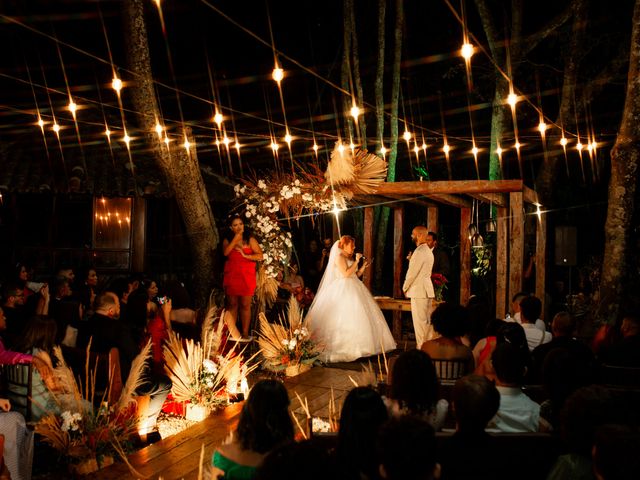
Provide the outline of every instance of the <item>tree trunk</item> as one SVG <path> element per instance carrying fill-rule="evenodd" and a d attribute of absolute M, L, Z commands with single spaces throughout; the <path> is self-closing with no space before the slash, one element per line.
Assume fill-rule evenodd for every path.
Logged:
<path fill-rule="evenodd" d="M 394 55 L 392 79 L 391 104 L 390 138 L 390 148 L 388 160 L 388 168 L 387 181 L 391 182 L 395 181 L 397 152 L 398 152 L 398 117 L 400 90 L 400 72 L 402 49 L 402 39 L 404 27 L 404 21 L 403 0 L 396 0 L 396 19 L 394 33 Z M 390 210 L 388 207 L 382 207 L 378 227 L 376 251 L 376 258 L 383 259 L 389 220 Z M 375 285 L 379 290 L 382 283 L 384 261 L 376 262 L 375 281 Z"/>
<path fill-rule="evenodd" d="M 124 31 L 129 69 L 134 72 L 135 78 L 134 85 L 128 90 L 137 113 L 140 130 L 145 133 L 145 140 L 154 154 L 160 168 L 167 179 L 174 194 L 185 224 L 191 247 L 193 267 L 194 296 L 197 306 L 202 307 L 206 306 L 213 282 L 215 262 L 215 253 L 219 239 L 207 194 L 199 167 L 195 147 L 191 148 L 189 153 L 182 145 L 183 141 L 175 141 L 167 148 L 154 131 L 156 120 L 161 118 L 155 94 L 142 0 L 127 0 L 124 4 Z M 185 129 L 183 138 L 189 138 L 190 143 L 195 144 L 189 129 Z"/>
<path fill-rule="evenodd" d="M 355 10 L 353 0 L 348 0 L 350 11 L 349 19 L 351 35 L 351 56 L 352 60 L 354 84 L 356 95 L 356 99 L 358 107 L 363 107 L 364 103 L 364 97 L 359 65 L 359 51 L 355 18 Z M 359 142 L 362 148 L 366 149 L 367 145 L 366 126 L 365 116 L 364 114 L 357 119 L 357 127 L 359 127 Z"/>
<path fill-rule="evenodd" d="M 351 83 L 351 65 L 350 61 L 351 43 L 352 36 L 350 31 L 351 27 L 350 17 L 352 9 L 352 4 L 353 0 L 344 0 L 343 9 L 343 56 L 341 70 L 341 86 L 344 91 L 352 92 Z M 343 93 L 341 105 L 343 110 L 342 114 L 345 121 L 345 144 L 353 137 L 353 124 L 351 118 L 348 113 L 352 106 L 352 98 Z"/>
<path fill-rule="evenodd" d="M 634 213 L 638 163 L 640 155 L 640 84 L 640 0 L 636 0 L 633 16 L 627 90 L 621 126 L 614 146 L 611 152 L 611 175 L 610 179 L 607 218 L 605 226 L 605 243 L 601 282 L 599 318 L 608 323 L 613 323 L 619 315 L 623 299 L 632 298 L 636 292 L 625 291 L 628 276 L 627 261 L 630 256 L 630 236 L 632 228 L 631 221 Z"/>
<path fill-rule="evenodd" d="M 379 152 L 384 142 L 384 91 L 383 87 L 384 83 L 385 40 L 386 0 L 378 0 L 378 54 L 376 70 L 375 84 L 376 126 L 376 151 Z"/>
<path fill-rule="evenodd" d="M 588 2 L 584 0 L 574 0 L 574 14 L 570 44 L 564 60 L 564 70 L 562 91 L 558 115 L 556 123 L 566 129 L 575 125 L 575 115 L 572 107 L 574 103 L 576 86 L 578 79 L 578 72 L 584 44 L 588 14 Z M 545 157 L 545 160 L 541 166 L 536 179 L 536 190 L 543 205 L 548 206 L 553 205 L 553 190 L 559 174 L 559 164 L 566 162 L 565 155 L 557 147 L 559 139 L 555 133 L 549 139 L 550 150 L 556 153 L 551 153 Z M 567 175 L 570 175 L 566 166 Z"/>

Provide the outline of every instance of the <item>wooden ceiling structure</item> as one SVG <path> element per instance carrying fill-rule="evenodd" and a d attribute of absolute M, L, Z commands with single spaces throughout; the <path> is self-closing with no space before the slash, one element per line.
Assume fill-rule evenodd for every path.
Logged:
<path fill-rule="evenodd" d="M 387 204 L 393 210 L 394 240 L 393 250 L 394 254 L 394 298 L 402 298 L 402 273 L 405 256 L 403 249 L 403 237 L 408 235 L 414 225 L 405 225 L 404 208 L 406 202 L 417 204 L 427 208 L 427 217 L 424 224 L 430 231 L 439 232 L 439 206 L 446 205 L 458 208 L 460 217 L 460 302 L 465 305 L 471 294 L 471 241 L 467 228 L 472 222 L 472 208 L 474 200 L 495 206 L 497 210 L 496 223 L 496 318 L 504 318 L 508 310 L 510 298 L 522 290 L 523 284 L 525 237 L 524 232 L 525 204 L 539 205 L 537 194 L 520 180 L 461 180 L 457 181 L 426 181 L 390 182 L 381 184 L 374 195 L 362 195 L 354 197 L 354 203 L 364 206 L 364 255 L 372 259 L 374 251 L 373 234 L 374 207 L 369 205 Z M 546 218 L 540 214 L 536 224 L 536 246 L 535 253 L 537 260 L 535 274 L 536 295 L 544 304 L 546 244 Z M 363 281 L 371 289 L 372 278 L 368 269 Z"/>

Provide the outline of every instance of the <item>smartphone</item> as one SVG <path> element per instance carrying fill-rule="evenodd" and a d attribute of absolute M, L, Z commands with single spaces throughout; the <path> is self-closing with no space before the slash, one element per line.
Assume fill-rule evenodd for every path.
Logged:
<path fill-rule="evenodd" d="M 159 305 L 163 305 L 167 303 L 169 299 L 168 298 L 167 296 L 162 296 L 164 297 L 157 297 L 157 301 Z"/>

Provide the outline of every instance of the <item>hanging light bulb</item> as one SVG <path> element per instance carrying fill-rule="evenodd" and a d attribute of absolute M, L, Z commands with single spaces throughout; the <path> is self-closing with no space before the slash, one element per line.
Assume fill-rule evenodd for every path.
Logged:
<path fill-rule="evenodd" d="M 508 96 L 507 98 L 507 102 L 511 107 L 515 107 L 518 102 L 518 97 L 515 93 L 511 92 Z"/>
<path fill-rule="evenodd" d="M 283 79 L 284 77 L 284 72 L 282 68 L 280 68 L 276 63 L 276 67 L 275 67 L 272 72 L 272 79 L 278 83 L 278 86 Z"/>
<path fill-rule="evenodd" d="M 484 245 L 484 240 L 480 233 L 475 233 L 471 238 L 471 247 L 474 248 L 482 248 Z"/>
<path fill-rule="evenodd" d="M 344 147 L 345 148 L 343 144 L 341 143 L 340 143 L 337 148 L 340 154 L 341 152 L 341 155 L 344 151 Z"/>
<path fill-rule="evenodd" d="M 184 148 L 188 151 L 190 150 L 191 144 L 187 138 L 185 136 L 185 140 L 183 144 Z"/>
<path fill-rule="evenodd" d="M 271 148 L 273 152 L 277 152 L 279 148 L 279 145 L 274 141 L 272 141 L 270 145 Z"/>
<path fill-rule="evenodd" d="M 519 151 L 521 147 L 521 145 L 517 140 L 515 144 L 516 145 L 514 145 L 517 151 Z"/>
<path fill-rule="evenodd" d="M 412 137 L 412 133 L 407 130 L 405 130 L 403 136 L 403 137 L 405 140 L 405 141 L 409 142 Z"/>
<path fill-rule="evenodd" d="M 226 133 L 222 140 L 224 144 L 227 148 L 228 148 L 231 141 L 227 136 Z"/>
<path fill-rule="evenodd" d="M 45 123 L 41 117 L 38 117 L 38 120 L 37 125 L 42 129 L 40 130 L 44 131 L 44 127 Z"/>
<path fill-rule="evenodd" d="M 318 149 L 319 149 L 318 145 L 314 142 L 314 144 L 312 148 L 316 154 L 318 153 Z"/>
<path fill-rule="evenodd" d="M 561 146 L 566 147 L 568 143 L 567 137 L 566 139 L 564 136 L 560 139 L 560 142 Z"/>
<path fill-rule="evenodd" d="M 479 149 L 474 145 L 471 151 L 474 156 L 477 156 L 479 152 Z"/>
<path fill-rule="evenodd" d="M 356 105 L 355 104 L 351 107 L 350 112 L 351 116 L 357 121 L 358 116 L 362 113 L 361 112 L 360 108 Z"/>
<path fill-rule="evenodd" d="M 537 128 L 538 128 L 539 132 L 543 135 L 548 127 L 546 123 L 542 120 L 541 120 Z"/>
<path fill-rule="evenodd" d="M 123 83 L 121 79 L 115 76 L 114 77 L 112 80 L 112 84 L 111 85 L 112 87 L 116 92 L 118 95 L 123 87 Z"/>
<path fill-rule="evenodd" d="M 496 154 L 499 156 L 501 156 L 503 152 L 503 150 L 499 145 L 496 150 Z"/>
<path fill-rule="evenodd" d="M 380 153 L 384 156 L 388 152 L 387 148 L 383 145 L 380 149 Z"/>
<path fill-rule="evenodd" d="M 460 53 L 463 58 L 467 61 L 471 60 L 470 59 L 473 55 L 475 50 L 473 45 L 467 42 L 463 44 L 460 50 Z"/>
<path fill-rule="evenodd" d="M 579 140 L 578 143 L 576 144 L 576 148 L 580 153 L 583 150 L 584 146 Z"/>
<path fill-rule="evenodd" d="M 220 128 L 223 121 L 223 115 L 218 111 L 217 110 L 214 116 L 214 121 L 217 125 L 219 129 Z"/>
<path fill-rule="evenodd" d="M 52 127 L 52 130 L 58 135 L 61 128 L 58 123 L 54 121 L 54 123 Z"/>
<path fill-rule="evenodd" d="M 75 119 L 77 109 L 77 105 L 71 98 L 69 102 L 67 109 L 72 113 L 72 115 L 74 118 Z"/>
<path fill-rule="evenodd" d="M 162 138 L 163 128 L 158 122 L 157 122 L 155 126 L 155 130 L 159 138 Z"/>
<path fill-rule="evenodd" d="M 413 150 L 416 155 L 419 153 L 420 149 L 421 148 L 417 145 L 415 145 Z"/>
<path fill-rule="evenodd" d="M 287 132 L 284 138 L 285 143 L 287 143 L 290 147 L 291 141 L 292 143 L 293 138 L 290 134 L 290 133 Z"/>
<path fill-rule="evenodd" d="M 447 155 L 448 155 L 450 151 L 450 147 L 449 145 L 445 143 L 442 149 L 446 156 Z"/>

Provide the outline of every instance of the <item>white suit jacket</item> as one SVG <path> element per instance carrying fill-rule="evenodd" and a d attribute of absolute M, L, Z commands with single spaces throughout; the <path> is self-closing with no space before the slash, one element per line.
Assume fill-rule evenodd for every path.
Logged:
<path fill-rule="evenodd" d="M 409 266 L 402 289 L 409 298 L 435 298 L 435 293 L 431 278 L 431 274 L 434 261 L 434 257 L 431 249 L 425 243 L 418 246 L 412 255 L 409 261 Z"/>

